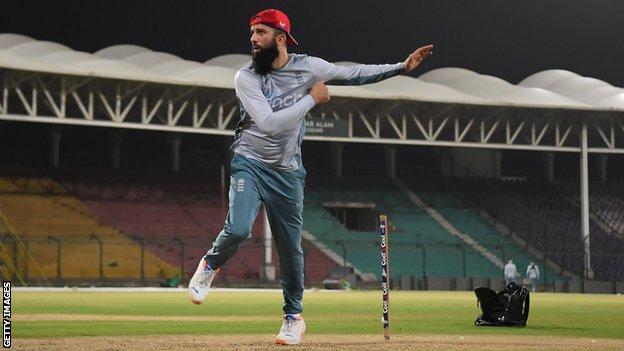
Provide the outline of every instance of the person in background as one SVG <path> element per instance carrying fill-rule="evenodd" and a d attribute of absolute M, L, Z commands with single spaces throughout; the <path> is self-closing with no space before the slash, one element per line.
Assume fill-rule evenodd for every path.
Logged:
<path fill-rule="evenodd" d="M 517 277 L 520 275 L 517 273 L 517 269 L 511 258 L 506 265 L 504 267 L 504 271 L 505 283 L 506 285 L 510 283 L 511 282 L 515 282 Z"/>
<path fill-rule="evenodd" d="M 532 292 L 536 292 L 538 282 L 540 275 L 538 266 L 533 262 L 529 262 L 531 263 L 527 266 L 526 277 L 530 279 L 530 281 L 532 288 Z"/>

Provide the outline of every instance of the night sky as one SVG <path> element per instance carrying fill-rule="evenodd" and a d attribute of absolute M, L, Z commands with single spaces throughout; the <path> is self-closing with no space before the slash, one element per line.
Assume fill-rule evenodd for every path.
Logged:
<path fill-rule="evenodd" d="M 302 45 L 294 51 L 322 57 L 330 61 L 353 61 L 365 63 L 390 63 L 402 61 L 413 48 L 429 43 L 436 45 L 435 54 L 414 75 L 439 67 L 452 66 L 468 68 L 485 74 L 496 75 L 515 84 L 532 73 L 551 68 L 561 68 L 604 80 L 617 86 L 624 86 L 624 70 L 621 65 L 624 54 L 624 0 L 546 0 L 536 1 L 498 0 L 342 1 L 338 0 L 294 1 L 223 1 L 201 0 L 155 1 L 138 0 L 76 1 L 29 1 L 3 0 L 0 32 L 20 33 L 42 40 L 57 41 L 78 50 L 93 52 L 106 46 L 123 43 L 142 45 L 151 49 L 173 53 L 187 59 L 201 61 L 226 53 L 245 53 L 249 51 L 247 19 L 259 10 L 270 7 L 283 9 L 291 18 L 294 36 Z"/>

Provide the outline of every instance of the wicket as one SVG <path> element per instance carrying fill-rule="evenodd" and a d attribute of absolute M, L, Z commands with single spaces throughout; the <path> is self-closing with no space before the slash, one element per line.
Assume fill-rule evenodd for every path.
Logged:
<path fill-rule="evenodd" d="M 381 279 L 382 289 L 382 321 L 384 329 L 384 338 L 389 341 L 390 337 L 389 311 L 390 305 L 390 281 L 389 258 L 388 231 L 387 215 L 379 215 L 378 222 L 378 226 L 380 238 L 381 261 L 382 275 Z"/>

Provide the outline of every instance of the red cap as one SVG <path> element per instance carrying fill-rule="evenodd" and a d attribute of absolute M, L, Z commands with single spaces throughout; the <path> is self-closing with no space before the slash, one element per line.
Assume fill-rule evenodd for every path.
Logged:
<path fill-rule="evenodd" d="M 273 9 L 266 9 L 256 14 L 250 18 L 249 25 L 251 26 L 257 24 L 263 24 L 276 29 L 284 31 L 287 35 L 287 45 L 299 45 L 290 32 L 291 27 L 289 19 L 285 13 L 279 10 Z"/>

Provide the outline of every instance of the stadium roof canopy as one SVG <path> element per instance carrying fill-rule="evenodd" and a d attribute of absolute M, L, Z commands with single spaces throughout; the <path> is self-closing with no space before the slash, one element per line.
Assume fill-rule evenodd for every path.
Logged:
<path fill-rule="evenodd" d="M 529 149 L 545 151 L 580 151 L 581 122 L 590 121 L 589 152 L 624 152 L 619 146 L 624 143 L 624 90 L 597 79 L 584 77 L 572 72 L 556 69 L 536 73 L 515 84 L 496 77 L 461 68 L 448 67 L 428 71 L 417 78 L 402 75 L 373 84 L 358 86 L 330 86 L 332 101 L 312 111 L 311 116 L 345 122 L 342 135 L 306 135 L 308 139 L 333 141 Z M 230 135 L 235 127 L 237 106 L 233 92 L 235 72 L 250 61 L 250 55 L 231 54 L 214 57 L 203 62 L 189 61 L 175 55 L 135 45 L 113 45 L 92 53 L 77 51 L 59 43 L 37 40 L 23 35 L 6 33 L 0 35 L 0 65 L 4 94 L 0 102 L 0 116 L 5 119 L 107 126 Z M 340 65 L 357 64 L 353 62 L 335 62 Z"/>
<path fill-rule="evenodd" d="M 437 69 L 423 74 L 417 78 L 398 76 L 379 83 L 357 87 L 332 87 L 332 95 L 353 98 L 395 99 L 462 104 L 593 110 L 624 110 L 624 90 L 597 79 L 585 77 L 565 70 L 547 70 L 533 74 L 516 85 L 499 78 L 460 68 L 449 67 Z M 249 55 L 231 54 L 212 58 L 202 63 L 183 59 L 178 56 L 134 45 L 116 45 L 104 48 L 94 53 L 79 52 L 59 43 L 37 40 L 18 34 L 0 34 L 0 66 L 13 69 L 70 75 L 98 77 L 170 84 L 175 84 L 232 89 L 235 72 L 251 60 Z M 339 62 L 338 64 L 356 64 L 353 62 Z"/>

